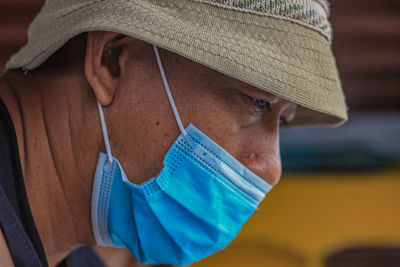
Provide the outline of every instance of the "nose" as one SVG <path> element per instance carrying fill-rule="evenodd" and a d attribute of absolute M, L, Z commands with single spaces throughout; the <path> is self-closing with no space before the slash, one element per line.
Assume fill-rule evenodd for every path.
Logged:
<path fill-rule="evenodd" d="M 279 137 L 278 132 L 272 136 L 268 136 L 261 142 L 257 142 L 246 146 L 245 150 L 241 152 L 237 158 L 240 162 L 253 172 L 266 181 L 270 184 L 273 185 L 277 184 L 280 179 L 281 175 L 281 162 L 279 144 Z"/>
<path fill-rule="evenodd" d="M 249 169 L 266 181 L 273 186 L 278 183 L 280 179 L 282 171 L 279 142 L 279 127 L 281 115 L 289 122 L 294 118 L 297 106 L 295 103 L 280 98 L 271 109 L 269 113 L 265 113 L 264 119 L 246 129 L 240 140 L 243 144 L 242 148 L 238 154 L 237 159 Z"/>

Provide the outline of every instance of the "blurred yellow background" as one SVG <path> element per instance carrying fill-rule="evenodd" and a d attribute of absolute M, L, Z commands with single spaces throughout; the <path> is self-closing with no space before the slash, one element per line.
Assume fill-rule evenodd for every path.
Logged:
<path fill-rule="evenodd" d="M 315 174 L 311 176 L 293 175 L 283 178 L 279 185 L 269 193 L 259 209 L 242 230 L 239 235 L 228 248 L 192 266 L 199 267 L 228 266 L 233 267 L 246 266 L 273 267 L 277 266 L 296 267 L 315 267 L 324 266 L 324 260 L 333 253 L 351 246 L 399 246 L 400 240 L 400 168 L 394 167 L 387 171 L 369 174 L 334 174 Z"/>

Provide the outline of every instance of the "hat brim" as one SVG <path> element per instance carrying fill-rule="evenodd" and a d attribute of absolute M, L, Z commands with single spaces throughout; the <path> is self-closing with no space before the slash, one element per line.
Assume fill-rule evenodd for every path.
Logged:
<path fill-rule="evenodd" d="M 298 113 L 289 126 L 318 125 L 338 125 L 347 120 L 347 110 L 335 60 L 328 40 L 320 33 L 304 26 L 286 20 L 217 7 L 209 4 L 186 0 L 154 1 L 129 0 L 116 2 L 100 1 L 79 1 L 78 5 L 67 1 L 45 5 L 30 27 L 28 35 L 28 42 L 7 64 L 6 69 L 22 68 L 33 69 L 37 67 L 75 35 L 83 32 L 99 30 L 116 32 L 137 38 L 164 48 L 261 89 L 298 104 Z"/>

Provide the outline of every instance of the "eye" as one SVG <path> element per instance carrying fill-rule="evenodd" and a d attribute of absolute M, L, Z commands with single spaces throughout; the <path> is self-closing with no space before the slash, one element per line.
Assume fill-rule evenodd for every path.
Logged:
<path fill-rule="evenodd" d="M 267 110 L 271 110 L 270 106 L 270 102 L 267 102 L 263 100 L 254 98 L 253 101 L 254 109 L 255 113 L 261 113 L 265 111 L 267 108 Z"/>

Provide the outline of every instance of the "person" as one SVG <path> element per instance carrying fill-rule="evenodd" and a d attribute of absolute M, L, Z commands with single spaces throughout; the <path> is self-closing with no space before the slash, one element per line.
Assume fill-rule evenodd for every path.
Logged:
<path fill-rule="evenodd" d="M 281 168 L 279 145 L 279 128 L 309 125 L 339 125 L 347 120 L 347 110 L 331 46 L 331 29 L 328 21 L 329 7 L 324 0 L 266 1 L 167 0 L 75 1 L 48 0 L 29 28 L 28 42 L 7 64 L 6 71 L 0 79 L 0 143 L 1 147 L 0 216 L 0 256 L 2 261 L 17 266 L 102 266 L 101 262 L 87 245 L 126 246 L 137 260 L 145 263 L 187 265 L 226 247 L 266 194 L 280 180 Z"/>

